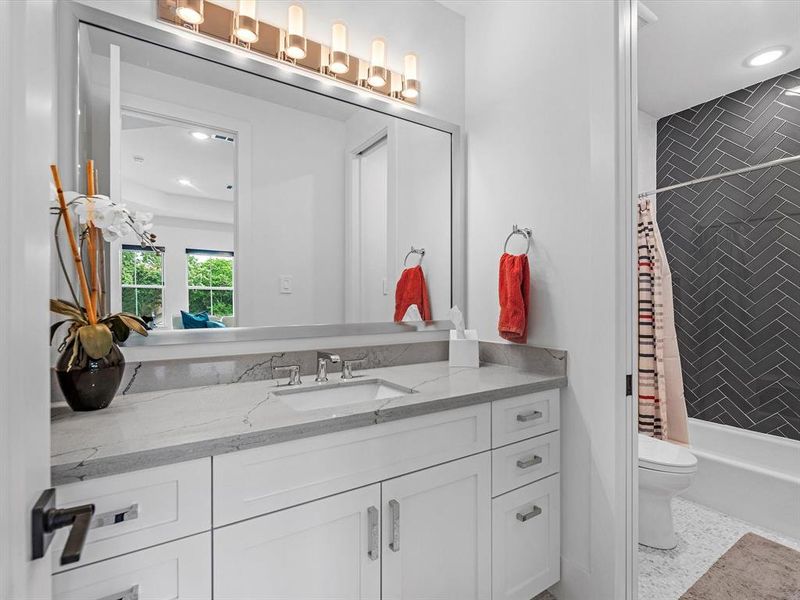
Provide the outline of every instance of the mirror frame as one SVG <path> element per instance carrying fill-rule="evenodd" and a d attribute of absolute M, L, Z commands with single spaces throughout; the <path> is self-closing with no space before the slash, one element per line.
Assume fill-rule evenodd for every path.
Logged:
<path fill-rule="evenodd" d="M 80 24 L 90 25 L 199 58 L 316 94 L 324 96 L 447 133 L 451 140 L 451 300 L 466 316 L 466 221 L 464 140 L 460 126 L 425 114 L 417 108 L 338 86 L 288 68 L 275 62 L 190 33 L 158 22 L 155 15 L 155 2 L 151 25 L 122 17 L 70 0 L 58 3 L 58 89 L 70 92 L 60 94 L 57 107 L 58 127 L 58 163 L 64 165 L 76 165 L 78 153 L 77 117 L 78 95 L 78 40 Z M 210 332 L 201 330 L 172 330 L 147 338 L 133 336 L 124 346 L 161 346 L 165 345 L 369 335 L 450 330 L 453 326 L 449 320 L 435 320 L 418 323 L 398 323 L 390 322 L 238 327 Z M 64 169 L 63 174 L 65 189 L 78 189 L 75 169 Z"/>

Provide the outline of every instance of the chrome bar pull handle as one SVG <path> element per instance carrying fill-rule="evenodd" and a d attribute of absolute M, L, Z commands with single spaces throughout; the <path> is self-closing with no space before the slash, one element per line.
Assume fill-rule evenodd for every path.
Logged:
<path fill-rule="evenodd" d="M 522 513 L 518 512 L 516 515 L 516 519 L 521 522 L 525 522 L 541 514 L 543 510 L 539 507 L 534 505 L 533 509 L 527 513 Z"/>
<path fill-rule="evenodd" d="M 121 592 L 113 594 L 97 599 L 98 600 L 139 600 L 139 585 L 137 584 L 130 588 Z"/>
<path fill-rule="evenodd" d="M 520 459 L 516 461 L 517 467 L 521 469 L 526 469 L 531 467 L 542 463 L 543 461 L 542 457 L 535 455 L 525 459 Z"/>
<path fill-rule="evenodd" d="M 391 537 L 388 546 L 394 552 L 398 552 L 400 549 L 400 506 L 398 500 L 393 499 L 388 502 L 391 515 Z"/>
<path fill-rule="evenodd" d="M 379 512 L 377 508 L 371 505 L 367 510 L 368 522 L 368 558 L 371 560 L 377 560 L 380 556 L 380 552 L 379 548 L 380 544 L 379 537 Z"/>
<path fill-rule="evenodd" d="M 541 411 L 535 410 L 530 412 L 517 414 L 516 420 L 520 422 L 527 422 L 541 418 L 543 415 Z"/>
<path fill-rule="evenodd" d="M 135 503 L 127 508 L 119 510 L 110 511 L 96 515 L 92 518 L 91 529 L 112 525 L 137 519 L 139 515 L 138 503 Z"/>

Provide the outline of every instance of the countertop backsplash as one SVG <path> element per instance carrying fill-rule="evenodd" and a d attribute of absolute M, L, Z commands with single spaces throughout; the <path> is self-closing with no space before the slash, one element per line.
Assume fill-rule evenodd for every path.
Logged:
<path fill-rule="evenodd" d="M 127 362 L 118 395 L 212 385 L 265 380 L 281 377 L 286 373 L 276 373 L 275 367 L 299 364 L 302 375 L 313 375 L 316 371 L 316 350 L 296 351 L 186 359 Z M 342 348 L 319 348 L 337 354 L 344 360 L 363 360 L 354 368 L 358 370 L 444 361 L 448 360 L 448 341 L 425 342 Z M 511 366 L 516 368 L 557 375 L 566 374 L 566 351 L 488 342 L 480 342 L 480 362 Z M 51 402 L 60 402 L 64 400 L 53 371 L 51 370 Z M 340 364 L 329 364 L 328 373 L 337 373 L 342 369 Z"/>

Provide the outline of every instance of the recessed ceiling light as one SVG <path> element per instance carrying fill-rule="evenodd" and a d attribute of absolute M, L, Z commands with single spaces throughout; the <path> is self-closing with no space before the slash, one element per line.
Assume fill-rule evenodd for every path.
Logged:
<path fill-rule="evenodd" d="M 779 47 L 760 51 L 746 59 L 745 64 L 751 67 L 757 67 L 764 66 L 773 62 L 774 62 L 782 57 L 786 54 L 788 49 L 784 47 Z"/>
<path fill-rule="evenodd" d="M 198 140 L 205 140 L 209 139 L 210 136 L 206 133 L 201 131 L 195 131 L 191 132 L 192 137 L 193 137 Z"/>
<path fill-rule="evenodd" d="M 186 186 L 190 186 L 191 185 L 191 181 L 190 180 L 185 178 L 182 178 L 177 180 L 180 185 Z"/>

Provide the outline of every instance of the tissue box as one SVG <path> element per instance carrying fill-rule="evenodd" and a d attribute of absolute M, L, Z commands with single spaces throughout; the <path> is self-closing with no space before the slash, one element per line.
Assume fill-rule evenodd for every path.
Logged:
<path fill-rule="evenodd" d="M 449 367 L 460 367 L 479 368 L 479 344 L 477 330 L 465 330 L 465 339 L 457 339 L 456 334 L 456 330 L 450 330 L 449 353 Z"/>

